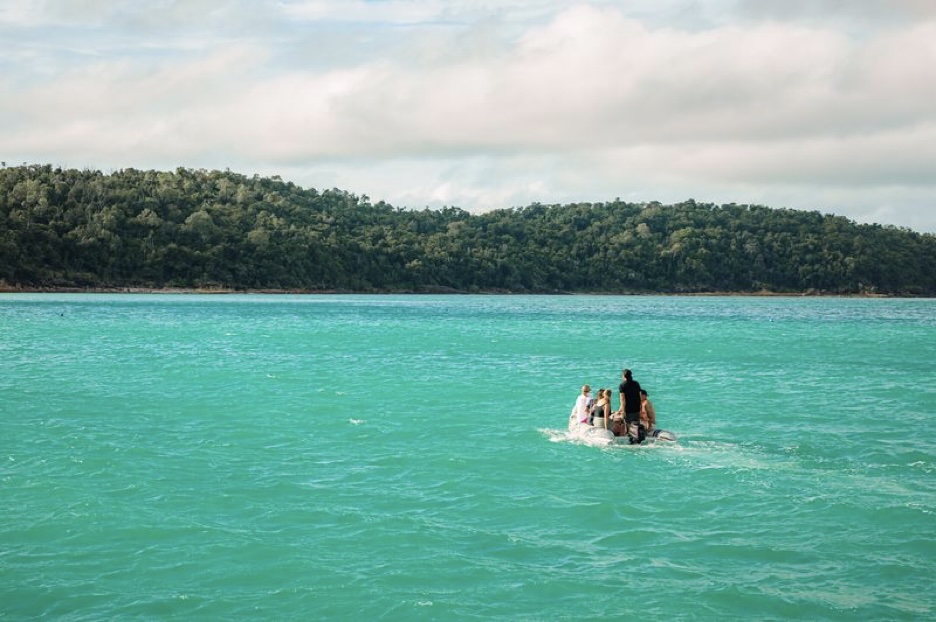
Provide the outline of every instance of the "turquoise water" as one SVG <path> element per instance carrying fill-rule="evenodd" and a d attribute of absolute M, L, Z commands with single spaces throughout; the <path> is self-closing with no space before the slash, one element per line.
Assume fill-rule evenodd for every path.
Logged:
<path fill-rule="evenodd" d="M 7 295 L 0 296 L 0 619 L 542 620 L 685 619 L 933 620 L 936 610 L 936 300 L 622 297 L 139 295 Z M 680 436 L 676 445 L 596 448 L 566 438 L 565 422 L 581 383 L 616 389 L 622 365 L 631 367 L 656 404 L 659 424 Z"/>

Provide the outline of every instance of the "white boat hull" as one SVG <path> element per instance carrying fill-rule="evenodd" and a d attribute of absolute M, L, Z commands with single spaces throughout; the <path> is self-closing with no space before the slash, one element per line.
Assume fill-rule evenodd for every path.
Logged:
<path fill-rule="evenodd" d="M 577 422 L 574 418 L 570 416 L 568 425 L 569 437 L 591 445 L 608 445 L 616 443 L 631 443 L 628 436 L 615 437 L 612 431 L 601 426 L 594 426 L 584 423 Z M 643 443 L 653 443 L 657 441 L 673 442 L 677 440 L 676 435 L 671 431 L 660 429 L 655 429 L 648 433 Z"/>
<path fill-rule="evenodd" d="M 606 445 L 613 444 L 616 438 L 611 430 L 600 427 L 593 426 L 586 423 L 577 422 L 574 418 L 570 417 L 569 424 L 569 431 L 570 437 L 588 444 L 601 445 Z"/>

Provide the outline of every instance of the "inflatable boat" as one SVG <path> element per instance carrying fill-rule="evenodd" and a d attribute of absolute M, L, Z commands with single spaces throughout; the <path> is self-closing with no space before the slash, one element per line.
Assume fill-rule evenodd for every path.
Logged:
<path fill-rule="evenodd" d="M 627 435 L 616 437 L 610 429 L 606 429 L 602 426 L 596 426 L 576 421 L 575 416 L 570 416 L 568 424 L 569 436 L 584 443 L 594 445 L 631 444 L 631 440 Z M 670 431 L 657 428 L 646 433 L 646 437 L 641 443 L 653 443 L 658 441 L 673 442 L 677 440 L 676 435 Z"/>

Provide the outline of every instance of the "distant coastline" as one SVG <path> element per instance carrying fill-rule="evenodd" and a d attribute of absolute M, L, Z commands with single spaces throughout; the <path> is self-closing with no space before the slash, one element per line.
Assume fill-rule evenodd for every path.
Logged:
<path fill-rule="evenodd" d="M 752 298 L 783 297 L 797 298 L 804 297 L 829 298 L 904 298 L 911 299 L 930 298 L 926 296 L 903 296 L 887 294 L 865 293 L 840 294 L 816 291 L 798 292 L 779 292 L 764 290 L 753 292 L 733 292 L 729 291 L 711 292 L 635 292 L 569 291 L 539 292 L 495 290 L 464 291 L 445 288 L 426 288 L 419 290 L 382 290 L 378 291 L 281 289 L 270 288 L 258 289 L 237 289 L 217 287 L 195 288 L 167 287 L 163 288 L 141 287 L 28 287 L 12 286 L 0 283 L 0 293 L 47 294 L 75 293 L 80 294 L 224 295 L 415 295 L 451 295 L 455 296 L 472 295 L 511 296 L 521 295 L 542 296 L 613 296 L 631 297 L 636 296 L 697 297 L 748 297 Z"/>
<path fill-rule="evenodd" d="M 249 177 L 230 172 L 179 169 L 174 172 L 123 170 L 109 174 L 39 165 L 0 168 L 0 223 L 0 290 L 135 293 L 322 293 L 539 294 L 687 295 L 917 297 L 936 297 L 936 236 L 893 227 L 857 224 L 839 216 L 754 205 L 700 203 L 690 199 L 673 205 L 620 201 L 511 207 L 475 214 L 458 207 L 417 210 L 399 208 L 340 190 L 304 189 L 276 178 Z"/>

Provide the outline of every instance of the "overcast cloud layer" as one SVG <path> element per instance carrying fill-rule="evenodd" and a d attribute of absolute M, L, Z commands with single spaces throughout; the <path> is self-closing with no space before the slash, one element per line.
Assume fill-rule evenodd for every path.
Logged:
<path fill-rule="evenodd" d="M 650 0 L 574 3 L 543 0 L 0 0 L 0 158 L 10 166 L 26 162 L 109 171 L 128 167 L 172 170 L 179 166 L 280 176 L 305 187 L 342 189 L 401 207 L 455 205 L 474 212 L 529 204 L 611 200 L 736 202 L 819 211 L 936 233 L 936 3 L 929 0 Z"/>

